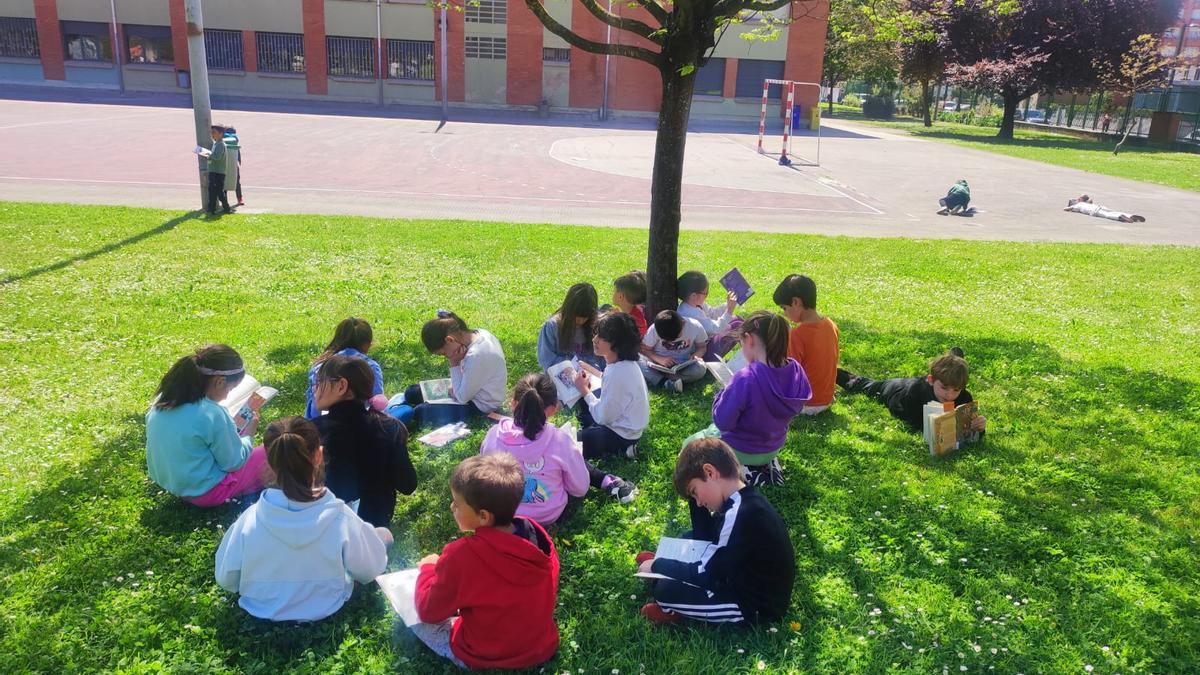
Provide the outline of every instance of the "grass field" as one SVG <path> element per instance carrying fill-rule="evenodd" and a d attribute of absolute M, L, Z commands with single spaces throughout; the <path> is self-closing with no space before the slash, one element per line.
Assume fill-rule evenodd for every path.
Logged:
<path fill-rule="evenodd" d="M 681 266 L 719 275 L 736 263 L 758 291 L 749 308 L 767 307 L 776 281 L 798 270 L 818 281 L 821 309 L 842 327 L 842 364 L 865 375 L 919 375 L 928 359 L 952 345 L 962 345 L 973 368 L 970 388 L 990 421 L 985 443 L 940 462 L 873 401 L 842 396 L 822 418 L 795 423 L 782 456 L 788 483 L 765 491 L 789 525 L 800 571 L 788 618 L 779 625 L 743 629 L 651 628 L 636 615 L 649 594 L 632 574 L 634 553 L 686 528 L 685 506 L 672 492 L 669 475 L 681 439 L 710 422 L 711 380 L 677 396 L 652 393 L 652 421 L 638 458 L 607 465 L 642 486 L 640 499 L 625 507 L 592 495 L 570 509 L 554 533 L 563 556 L 558 617 L 562 647 L 544 672 L 600 673 L 883 672 L 1195 673 L 1200 667 L 1200 493 L 1196 449 L 1200 444 L 1200 249 L 996 243 L 686 232 Z M 159 377 L 175 358 L 208 341 L 227 341 L 243 354 L 253 375 L 282 389 L 263 420 L 303 411 L 305 371 L 340 319 L 351 314 L 371 320 L 388 393 L 446 368 L 419 345 L 418 328 L 440 306 L 496 333 L 508 354 L 510 382 L 535 368 L 535 333 L 570 283 L 588 279 L 606 296 L 612 278 L 644 263 L 644 234 L 633 230 L 241 214 L 209 222 L 176 213 L 141 209 L 0 203 L 0 437 L 0 672 L 442 672 L 445 667 L 400 631 L 377 588 L 362 587 L 338 614 L 313 626 L 268 626 L 249 618 L 213 580 L 213 553 L 239 507 L 200 511 L 164 493 L 146 478 L 143 416 Z M 482 431 L 446 452 L 411 445 L 422 486 L 399 503 L 390 569 L 402 569 L 456 536 L 445 482 L 454 463 L 477 449 Z"/>
<path fill-rule="evenodd" d="M 866 119 L 857 108 L 835 104 L 834 120 L 841 119 L 857 121 L 909 133 L 915 136 L 948 142 L 970 148 L 1102 174 L 1169 186 L 1192 191 L 1200 191 L 1200 154 L 1169 151 L 1151 147 L 1127 144 L 1117 156 L 1112 154 L 1114 142 L 1083 139 L 1040 130 L 1016 129 L 1012 140 L 998 139 L 996 128 L 937 121 L 927 129 L 919 119 L 902 116 L 890 121 Z"/>

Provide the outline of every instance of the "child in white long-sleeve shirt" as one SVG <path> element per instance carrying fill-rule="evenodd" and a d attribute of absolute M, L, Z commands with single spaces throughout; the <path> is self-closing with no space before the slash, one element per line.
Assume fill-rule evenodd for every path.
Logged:
<path fill-rule="evenodd" d="M 691 270 L 681 275 L 677 281 L 677 296 L 680 300 L 678 311 L 681 316 L 695 320 L 704 328 L 708 336 L 709 343 L 703 360 L 714 361 L 726 354 L 737 342 L 735 332 L 743 320 L 733 314 L 737 303 L 737 295 L 729 291 L 724 305 L 710 306 L 705 302 L 709 292 L 709 283 L 707 278 L 702 272 Z"/>
<path fill-rule="evenodd" d="M 355 581 L 366 584 L 386 569 L 387 559 L 386 547 L 392 543 L 392 535 L 385 528 L 375 528 L 360 519 L 347 505 L 323 486 L 323 453 L 315 425 L 300 417 L 287 417 L 270 424 L 264 435 L 268 462 L 275 473 L 277 487 L 266 490 L 260 500 L 244 512 L 224 535 L 216 554 L 215 580 L 227 591 L 240 593 L 239 605 L 255 617 L 276 621 L 316 621 L 335 613 L 351 596 Z"/>
<path fill-rule="evenodd" d="M 452 312 L 439 309 L 437 318 L 424 323 L 421 334 L 422 341 L 429 353 L 446 357 L 450 367 L 451 395 L 455 403 L 429 404 L 424 401 L 419 384 L 409 386 L 405 391 L 403 404 L 389 406 L 386 412 L 400 420 L 411 430 L 424 426 L 436 427 L 446 424 L 488 416 L 503 405 L 507 384 L 507 366 L 502 347 L 494 335 L 483 329 L 470 329 L 464 321 Z"/>

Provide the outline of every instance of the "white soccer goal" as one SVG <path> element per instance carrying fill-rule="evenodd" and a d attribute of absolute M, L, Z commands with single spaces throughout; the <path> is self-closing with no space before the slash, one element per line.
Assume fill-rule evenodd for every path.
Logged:
<path fill-rule="evenodd" d="M 816 87 L 820 92 L 820 83 L 815 83 L 776 79 L 763 79 L 762 104 L 760 116 L 758 151 L 765 154 L 764 141 L 765 136 L 769 86 L 773 84 L 778 84 L 782 86 L 781 97 L 784 102 L 785 111 L 782 144 L 779 160 L 779 164 L 783 166 L 790 166 L 792 162 L 791 157 L 792 120 L 795 103 L 795 86 L 809 86 Z M 815 165 L 820 166 L 821 125 L 817 122 L 817 140 Z M 819 117 L 819 104 L 814 110 L 813 115 Z"/>

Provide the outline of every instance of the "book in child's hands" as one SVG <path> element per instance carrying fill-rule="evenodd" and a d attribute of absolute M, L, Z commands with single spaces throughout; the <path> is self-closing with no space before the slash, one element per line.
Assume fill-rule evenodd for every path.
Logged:
<path fill-rule="evenodd" d="M 679 561 L 687 563 L 700 561 L 704 553 L 713 543 L 708 541 L 667 537 L 661 537 L 654 557 Z M 661 574 L 650 572 L 637 572 L 634 576 L 651 579 L 664 579 L 671 578 Z"/>
<path fill-rule="evenodd" d="M 207 158 L 211 156 L 211 150 L 210 150 L 199 145 L 196 145 L 193 150 L 193 153 L 202 157 Z"/>
<path fill-rule="evenodd" d="M 737 267 L 733 268 L 718 280 L 724 288 L 729 292 L 733 292 L 736 296 L 738 305 L 744 305 L 747 300 L 754 295 L 755 291 L 750 286 Z"/>
<path fill-rule="evenodd" d="M 977 415 L 977 402 L 973 401 L 961 405 L 951 410 L 929 415 L 927 421 L 930 436 L 928 440 L 931 456 L 940 457 L 951 451 L 959 448 L 962 444 L 976 442 L 980 435 L 971 429 L 972 422 Z"/>
<path fill-rule="evenodd" d="M 410 569 L 381 575 L 374 579 L 393 608 L 408 627 L 421 623 L 415 605 L 415 595 L 417 579 L 419 574 L 419 569 Z"/>
<path fill-rule="evenodd" d="M 470 435 L 470 431 L 465 422 L 456 422 L 439 427 L 419 438 L 418 441 L 431 447 L 440 448 L 457 440 Z"/>
<path fill-rule="evenodd" d="M 268 386 L 262 386 L 253 376 L 246 374 L 235 388 L 219 404 L 227 410 L 233 419 L 238 432 L 241 435 L 253 418 L 253 414 L 278 394 L 278 390 Z"/>
<path fill-rule="evenodd" d="M 726 387 L 732 379 L 734 374 L 746 366 L 747 362 L 740 350 L 727 360 L 721 359 L 719 356 L 717 361 L 705 361 L 704 364 L 713 376 L 720 388 Z"/>
<path fill-rule="evenodd" d="M 668 374 L 677 374 L 692 363 L 696 359 L 690 358 L 678 362 L 671 366 L 664 366 L 649 359 L 646 359 L 647 364 L 651 369 Z"/>
<path fill-rule="evenodd" d="M 563 361 L 548 368 L 546 372 L 555 383 L 559 400 L 567 407 L 573 407 L 576 402 L 583 397 L 573 382 L 577 372 L 587 372 L 576 358 L 569 361 Z M 593 391 L 599 389 L 602 381 L 592 373 L 588 373 L 590 386 Z"/>
<path fill-rule="evenodd" d="M 438 379 L 434 380 L 421 381 L 419 385 L 424 402 L 432 404 L 457 404 L 451 395 L 452 383 L 451 379 Z"/>

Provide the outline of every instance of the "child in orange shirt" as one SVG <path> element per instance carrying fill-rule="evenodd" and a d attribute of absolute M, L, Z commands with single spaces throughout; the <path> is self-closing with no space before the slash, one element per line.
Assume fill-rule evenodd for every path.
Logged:
<path fill-rule="evenodd" d="M 808 378 L 812 391 L 812 397 L 800 413 L 813 416 L 829 408 L 833 401 L 836 381 L 836 370 L 839 358 L 839 331 L 837 325 L 830 319 L 819 314 L 816 309 L 817 301 L 815 284 L 809 277 L 802 275 L 789 275 L 778 285 L 773 295 L 773 301 L 780 307 L 787 319 L 796 326 L 789 333 L 788 356 L 799 362 Z"/>

